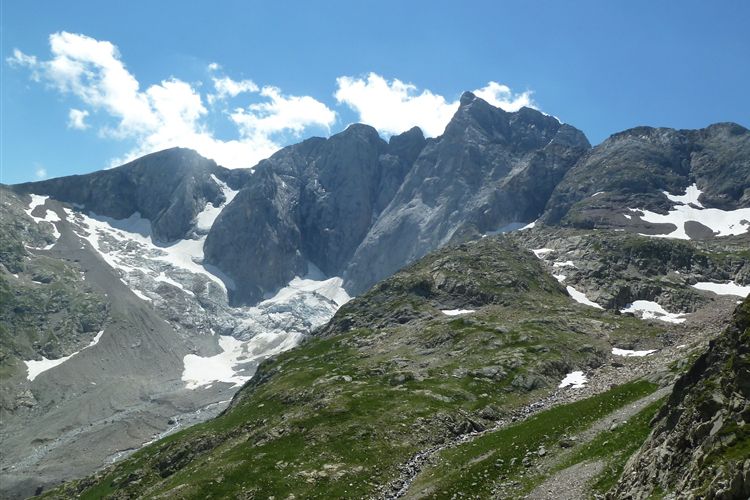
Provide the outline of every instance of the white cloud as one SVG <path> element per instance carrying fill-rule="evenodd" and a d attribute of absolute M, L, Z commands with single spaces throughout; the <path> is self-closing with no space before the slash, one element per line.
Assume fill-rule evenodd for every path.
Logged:
<path fill-rule="evenodd" d="M 72 107 L 69 111 L 68 127 L 73 129 L 82 130 L 86 130 L 89 126 L 85 121 L 86 117 L 89 116 L 89 112 L 85 110 L 81 110 L 73 108 Z"/>
<path fill-rule="evenodd" d="M 506 111 L 511 112 L 517 111 L 523 107 L 537 108 L 531 97 L 532 91 L 526 91 L 519 94 L 514 94 L 508 86 L 500 84 L 491 80 L 486 87 L 472 91 L 476 96 L 481 98 L 493 106 L 501 108 Z"/>
<path fill-rule="evenodd" d="M 251 80 L 248 79 L 237 81 L 225 76 L 220 78 L 212 78 L 216 93 L 207 95 L 207 99 L 210 104 L 218 100 L 222 100 L 228 98 L 233 98 L 243 93 L 254 93 L 259 91 L 259 87 Z"/>
<path fill-rule="evenodd" d="M 45 179 L 47 176 L 47 170 L 43 167 L 40 166 L 36 168 L 35 173 L 35 177 L 39 180 Z"/>
<path fill-rule="evenodd" d="M 336 119 L 336 114 L 324 104 L 308 96 L 284 96 L 277 87 L 265 86 L 260 93 L 264 97 L 270 98 L 270 102 L 263 102 L 249 105 L 246 109 L 238 108 L 230 115 L 232 120 L 238 125 L 243 136 L 248 137 L 255 135 L 271 135 L 288 129 L 299 136 L 308 126 L 313 125 L 324 127 L 330 129 Z"/>
<path fill-rule="evenodd" d="M 286 95 L 278 87 L 258 85 L 251 79 L 235 80 L 221 73 L 222 67 L 214 61 L 207 66 L 212 85 L 202 92 L 202 83 L 189 83 L 173 77 L 143 88 L 124 63 L 117 47 L 111 43 L 79 34 L 60 32 L 49 36 L 51 56 L 48 61 L 15 49 L 7 61 L 10 66 L 29 69 L 32 78 L 61 93 L 77 99 L 83 106 L 69 109 L 68 127 L 81 130 L 91 128 L 86 119 L 95 111 L 103 124 L 98 130 L 99 135 L 111 139 L 129 141 L 135 145 L 124 156 L 111 160 L 115 165 L 151 152 L 175 146 L 189 147 L 227 167 L 251 167 L 277 150 L 290 139 L 300 137 L 311 129 L 331 130 L 337 119 L 336 113 L 325 104 L 309 96 Z M 359 120 L 373 126 L 385 135 L 400 133 L 416 125 L 428 136 L 441 135 L 460 103 L 398 79 L 388 80 L 374 72 L 363 78 L 344 76 L 337 79 L 336 101 L 348 106 L 359 115 Z M 523 106 L 534 106 L 530 92 L 514 93 L 507 86 L 491 81 L 485 87 L 475 90 L 475 94 L 496 106 L 513 112 Z M 207 123 L 218 123 L 221 118 L 235 128 L 235 137 L 218 137 Z M 231 110 L 215 105 L 241 96 L 245 104 Z"/>
<path fill-rule="evenodd" d="M 175 78 L 167 79 L 142 90 L 138 81 L 127 69 L 115 45 L 80 34 L 61 32 L 50 35 L 51 59 L 44 61 L 16 49 L 7 60 L 11 66 L 29 68 L 34 79 L 46 83 L 61 93 L 77 97 L 88 109 L 70 109 L 69 125 L 74 128 L 86 127 L 85 118 L 90 110 L 103 111 L 112 120 L 98 132 L 105 137 L 134 141 L 135 145 L 126 155 L 112 162 L 123 162 L 147 153 L 175 146 L 189 147 L 227 167 L 251 167 L 280 148 L 280 139 L 287 134 L 300 135 L 308 126 L 329 127 L 335 122 L 335 113 L 322 103 L 308 96 L 285 96 L 275 87 L 264 87 L 261 91 L 252 80 L 235 81 L 227 77 L 213 78 L 217 97 L 235 97 L 243 93 L 257 93 L 256 97 L 267 100 L 233 111 L 228 118 L 237 128 L 237 138 L 225 140 L 216 137 L 204 122 L 210 111 L 204 106 L 199 84 L 193 85 Z M 210 63 L 209 71 L 218 71 L 221 67 L 216 63 Z"/>
<path fill-rule="evenodd" d="M 357 78 L 342 76 L 337 79 L 338 88 L 334 95 L 338 102 L 347 105 L 359 114 L 359 120 L 371 125 L 386 135 L 401 133 L 415 126 L 419 126 L 427 136 L 434 137 L 442 134 L 446 126 L 458 108 L 459 100 L 449 101 L 444 97 L 425 88 L 420 93 L 415 85 L 395 79 L 389 81 L 375 73 L 370 73 L 364 78 Z M 474 91 L 475 95 L 487 101 L 494 106 L 503 108 L 507 111 L 516 111 L 524 106 L 534 107 L 530 91 L 515 95 L 507 86 L 491 81 L 484 87 Z"/>
<path fill-rule="evenodd" d="M 396 134 L 407 130 L 416 125 L 420 127 L 427 136 L 441 135 L 446 125 L 457 109 L 458 103 L 448 103 L 444 97 L 425 90 L 418 94 L 416 86 L 395 79 L 389 82 L 381 76 L 371 72 L 365 79 L 344 76 L 337 78 L 338 88 L 334 95 L 338 102 L 346 104 L 359 114 L 359 119 L 386 134 Z"/>

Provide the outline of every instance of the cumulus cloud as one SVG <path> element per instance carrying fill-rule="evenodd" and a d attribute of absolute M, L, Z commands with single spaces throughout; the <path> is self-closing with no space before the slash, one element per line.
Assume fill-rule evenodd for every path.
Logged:
<path fill-rule="evenodd" d="M 458 109 L 459 100 L 449 101 L 444 97 L 426 89 L 419 91 L 415 85 L 395 79 L 389 81 L 376 73 L 369 73 L 365 78 L 357 78 L 342 76 L 337 79 L 337 89 L 334 95 L 337 101 L 350 107 L 359 114 L 359 120 L 371 125 L 386 135 L 401 133 L 415 126 L 419 126 L 427 136 L 433 137 L 442 134 L 447 124 Z M 516 111 L 524 106 L 535 107 L 529 91 L 518 94 L 513 93 L 507 86 L 491 81 L 484 87 L 474 91 L 475 95 L 486 100 L 491 104 L 509 111 Z"/>
<path fill-rule="evenodd" d="M 330 131 L 337 119 L 336 113 L 325 104 L 309 96 L 288 95 L 275 86 L 261 85 L 250 79 L 236 80 L 226 75 L 219 63 L 213 62 L 207 65 L 209 85 L 188 82 L 172 77 L 144 87 L 126 66 L 117 47 L 110 42 L 75 33 L 61 32 L 49 35 L 50 59 L 44 59 L 15 49 L 6 61 L 11 67 L 28 69 L 31 79 L 82 103 L 68 110 L 68 128 L 80 130 L 92 128 L 87 118 L 97 111 L 97 132 L 101 137 L 125 141 L 133 145 L 126 155 L 112 160 L 111 167 L 148 153 L 175 146 L 189 147 L 227 167 L 250 167 L 277 151 L 283 145 L 313 130 Z M 400 133 L 416 125 L 428 136 L 439 136 L 459 106 L 459 102 L 397 79 L 389 80 L 374 72 L 362 77 L 342 76 L 336 79 L 335 101 L 351 108 L 362 122 L 372 125 L 384 135 Z M 473 93 L 494 105 L 513 112 L 524 106 L 535 107 L 530 91 L 515 94 L 508 86 L 492 81 Z M 208 124 L 216 124 L 223 120 L 234 128 L 235 137 L 218 137 Z"/>
<path fill-rule="evenodd" d="M 89 115 L 89 111 L 72 108 L 69 111 L 68 127 L 73 129 L 82 130 L 87 129 L 89 125 L 85 122 L 86 117 Z"/>
<path fill-rule="evenodd" d="M 51 59 L 43 60 L 16 49 L 7 61 L 11 66 L 29 68 L 33 80 L 42 81 L 59 92 L 79 99 L 87 109 L 71 109 L 68 124 L 73 128 L 85 128 L 89 111 L 103 111 L 111 120 L 98 132 L 105 137 L 132 141 L 136 144 L 126 155 L 112 162 L 124 162 L 146 153 L 175 146 L 189 147 L 227 167 L 251 167 L 280 148 L 280 138 L 286 134 L 298 135 L 308 127 L 329 127 L 335 122 L 335 113 L 320 102 L 308 96 L 287 96 L 274 87 L 259 88 L 252 80 L 235 81 L 228 77 L 213 78 L 215 92 L 212 99 L 235 97 L 244 93 L 251 93 L 263 100 L 238 109 L 228 115 L 229 121 L 237 127 L 237 139 L 219 139 L 206 125 L 207 110 L 198 86 L 172 77 L 143 89 L 134 75 L 127 69 L 116 46 L 109 42 L 74 33 L 60 32 L 49 36 Z M 215 73 L 221 67 L 213 62 L 208 69 Z"/>
<path fill-rule="evenodd" d="M 238 108 L 231 115 L 232 120 L 238 125 L 243 136 L 250 137 L 256 134 L 269 135 L 288 129 L 299 136 L 311 123 L 329 129 L 336 119 L 335 113 L 322 103 L 308 96 L 283 96 L 279 88 L 268 86 L 262 89 L 260 94 L 270 99 L 270 101 L 253 104 L 244 109 Z"/>
<path fill-rule="evenodd" d="M 526 91 L 519 94 L 514 94 L 508 86 L 500 84 L 491 80 L 486 87 L 472 91 L 476 96 L 481 98 L 494 106 L 509 112 L 513 112 L 517 111 L 523 107 L 528 107 L 537 108 L 531 97 L 532 91 Z"/>
<path fill-rule="evenodd" d="M 377 74 L 371 72 L 364 79 L 345 76 L 337 78 L 337 90 L 334 95 L 337 101 L 347 105 L 358 113 L 360 121 L 370 124 L 384 134 L 397 134 L 418 125 L 427 136 L 436 136 L 442 133 L 446 125 L 457 109 L 457 104 L 447 102 L 444 97 L 425 90 L 418 92 L 416 86 L 396 79 L 389 81 Z"/>
<path fill-rule="evenodd" d="M 246 79 L 238 81 L 225 76 L 220 78 L 212 78 L 216 94 L 209 94 L 207 97 L 209 104 L 213 104 L 215 101 L 229 98 L 233 98 L 243 93 L 251 93 L 258 92 L 259 88 L 252 80 Z"/>

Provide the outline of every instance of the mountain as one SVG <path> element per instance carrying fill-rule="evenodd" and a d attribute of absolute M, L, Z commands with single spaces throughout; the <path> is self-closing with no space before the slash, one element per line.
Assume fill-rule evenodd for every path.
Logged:
<path fill-rule="evenodd" d="M 298 347 L 265 361 L 219 417 L 175 434 L 90 477 L 50 492 L 48 498 L 155 497 L 207 498 L 237 496 L 319 498 L 342 497 L 427 498 L 460 495 L 476 498 L 520 498 L 566 486 L 557 496 L 576 499 L 606 492 L 621 474 L 628 458 L 648 436 L 648 423 L 672 390 L 671 383 L 683 372 L 686 357 L 701 350 L 706 337 L 719 333 L 721 321 L 694 312 L 689 326 L 662 320 L 645 321 L 629 314 L 597 308 L 570 294 L 552 273 L 555 267 L 517 243 L 518 236 L 511 234 L 446 247 L 414 262 L 340 308 L 333 318 Z M 562 469 L 583 477 L 576 490 L 560 477 Z M 611 238 L 611 250 L 629 248 L 629 237 Z M 725 309 L 736 301 L 705 299 L 712 302 L 706 310 Z M 575 255 L 575 266 L 594 264 L 589 254 Z M 597 465 L 579 472 L 594 455 Z"/>
<path fill-rule="evenodd" d="M 355 293 L 360 293 L 377 281 L 391 274 L 404 265 L 451 241 L 460 241 L 520 227 L 537 219 L 541 214 L 552 190 L 590 146 L 582 132 L 528 107 L 511 114 L 493 106 L 469 93 L 464 93 L 458 110 L 441 137 L 427 145 L 415 162 L 394 199 L 375 222 L 364 241 L 360 244 L 345 273 L 345 286 Z"/>
<path fill-rule="evenodd" d="M 347 292 L 359 293 L 396 270 L 444 244 L 527 224 L 541 215 L 552 189 L 590 146 L 582 132 L 528 107 L 510 114 L 466 92 L 455 115 L 440 138 L 425 140 L 417 128 L 384 142 L 373 128 L 358 124 L 328 139 L 312 139 L 283 149 L 257 166 L 253 177 L 222 214 L 210 232 L 206 244 L 206 260 L 234 279 L 238 287 L 231 292 L 232 304 L 251 304 L 274 292 L 296 274 L 304 274 L 310 262 L 329 276 L 343 276 Z"/>
<path fill-rule="evenodd" d="M 210 231 L 205 246 L 206 260 L 233 278 L 237 285 L 230 297 L 234 304 L 256 303 L 268 294 L 272 294 L 296 275 L 306 275 L 310 262 L 328 276 L 339 276 L 376 217 L 392 199 L 410 166 L 426 142 L 418 128 L 394 137 L 387 144 L 371 126 L 353 125 L 328 139 L 315 138 L 283 149 L 257 165 L 250 182 L 225 209 Z"/>
<path fill-rule="evenodd" d="M 133 498 L 164 495 L 191 498 L 247 496 L 316 498 L 376 496 L 389 493 L 402 475 L 399 466 L 417 452 L 490 427 L 552 391 L 570 371 L 591 369 L 606 362 L 612 346 L 654 336 L 654 329 L 634 318 L 621 317 L 575 303 L 533 254 L 504 239 L 489 238 L 433 253 L 382 282 L 341 308 L 331 322 L 298 347 L 262 364 L 256 376 L 234 398 L 229 408 L 218 418 L 182 432 L 89 479 L 69 485 L 58 494 L 91 499 L 114 494 Z M 601 335 L 601 326 L 607 324 L 608 335 Z M 468 312 L 452 315 L 458 308 Z"/>
<path fill-rule="evenodd" d="M 750 224 L 750 131 L 734 123 L 720 123 L 698 130 L 678 130 L 662 128 L 639 127 L 615 134 L 590 151 L 555 188 L 548 202 L 542 221 L 548 224 L 561 224 L 584 228 L 618 228 L 650 234 L 672 234 L 687 239 L 746 233 Z M 724 225 L 716 225 L 716 216 L 732 213 Z"/>
<path fill-rule="evenodd" d="M 418 497 L 444 492 L 507 497 L 542 495 L 565 486 L 581 496 L 606 493 L 617 483 L 627 460 L 648 437 L 648 423 L 691 360 L 724 328 L 737 299 L 750 293 L 750 223 L 748 131 L 737 124 L 718 124 L 697 131 L 639 128 L 619 133 L 592 149 L 582 132 L 534 109 L 504 112 L 467 92 L 442 136 L 426 140 L 418 128 L 384 140 L 368 125 L 354 125 L 328 138 L 312 138 L 285 148 L 250 170 L 227 170 L 187 149 L 169 149 L 107 171 L 0 188 L 0 412 L 0 485 L 3 497 L 22 497 L 50 489 L 63 480 L 81 479 L 50 495 L 169 495 L 203 497 L 208 493 L 320 496 L 372 495 Z M 585 473 L 596 485 L 568 479 Z"/>
<path fill-rule="evenodd" d="M 195 218 L 204 208 L 207 202 L 217 207 L 226 200 L 220 184 L 224 183 L 235 191 L 245 184 L 251 175 L 248 170 L 230 170 L 219 166 L 213 161 L 202 157 L 190 149 L 175 148 L 148 155 L 116 168 L 96 172 L 16 185 L 14 189 L 18 192 L 49 196 L 56 200 L 82 206 L 88 211 L 116 219 L 125 219 L 136 213 L 149 220 L 155 237 L 160 240 L 169 241 L 185 238 L 195 227 Z"/>

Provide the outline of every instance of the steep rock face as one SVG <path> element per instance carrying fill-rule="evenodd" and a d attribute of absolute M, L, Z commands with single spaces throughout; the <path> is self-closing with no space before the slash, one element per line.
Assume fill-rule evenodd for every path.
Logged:
<path fill-rule="evenodd" d="M 750 497 L 750 390 L 750 298 L 746 298 L 736 309 L 733 324 L 715 340 L 711 342 L 707 352 L 697 359 L 689 371 L 679 379 L 669 399 L 654 420 L 654 431 L 642 448 L 628 463 L 620 481 L 610 496 L 614 498 L 649 498 L 653 491 L 678 493 L 679 498 L 736 499 Z"/>
<path fill-rule="evenodd" d="M 583 133 L 535 110 L 524 108 L 512 114 L 494 107 L 470 93 L 462 95 L 460 108 L 447 127 L 444 135 L 429 143 L 416 160 L 399 191 L 360 245 L 345 275 L 347 286 L 357 294 L 402 266 L 451 241 L 462 240 L 497 231 L 510 224 L 535 220 L 541 213 L 551 192 L 565 174 L 590 147 Z"/>
<path fill-rule="evenodd" d="M 186 237 L 192 229 L 195 217 L 209 202 L 218 207 L 224 200 L 224 195 L 219 185 L 211 179 L 211 174 L 236 190 L 245 183 L 250 175 L 249 171 L 226 169 L 188 149 L 174 148 L 147 155 L 122 166 L 85 175 L 77 175 L 17 185 L 13 188 L 20 192 L 47 195 L 57 200 L 82 205 L 89 211 L 117 219 L 124 219 L 136 212 L 150 220 L 155 237 L 164 242 Z"/>
<path fill-rule="evenodd" d="M 410 166 L 425 144 L 425 140 L 420 130 L 415 128 L 385 143 L 371 126 L 353 125 L 328 139 L 314 138 L 283 149 L 257 166 L 250 182 L 222 212 L 209 233 L 205 247 L 206 260 L 233 277 L 237 285 L 231 297 L 234 303 L 252 303 L 273 292 L 296 275 L 306 275 L 310 262 L 329 275 L 339 274 L 369 230 L 375 218 L 392 199 Z"/>
<path fill-rule="evenodd" d="M 652 232 L 653 229 L 634 218 L 625 217 L 629 209 L 646 209 L 665 214 L 673 204 L 662 192 L 681 194 L 694 183 L 701 192 L 700 201 L 704 206 L 728 210 L 750 207 L 750 131 L 739 125 L 731 123 L 718 123 L 701 130 L 677 130 L 665 128 L 638 127 L 615 134 L 593 149 L 575 166 L 555 189 L 548 202 L 543 221 L 549 224 L 563 224 L 586 228 L 599 227 L 632 227 L 641 232 Z"/>

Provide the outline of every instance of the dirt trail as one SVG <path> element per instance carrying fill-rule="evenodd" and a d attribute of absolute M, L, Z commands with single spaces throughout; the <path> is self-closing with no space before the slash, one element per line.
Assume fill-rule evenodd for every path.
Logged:
<path fill-rule="evenodd" d="M 525 497 L 528 500 L 542 500 L 546 499 L 565 500 L 573 500 L 585 498 L 589 481 L 598 475 L 603 469 L 605 464 L 601 460 L 592 462 L 582 462 L 552 474 L 541 484 Z M 597 421 L 587 429 L 577 435 L 578 446 L 587 443 L 594 439 L 598 434 L 611 428 L 613 424 L 621 424 L 636 415 L 650 404 L 668 395 L 672 389 L 672 385 L 662 388 L 647 396 L 616 410 L 603 418 Z M 550 470 L 568 456 L 569 452 L 552 456 L 540 466 L 541 471 Z"/>

